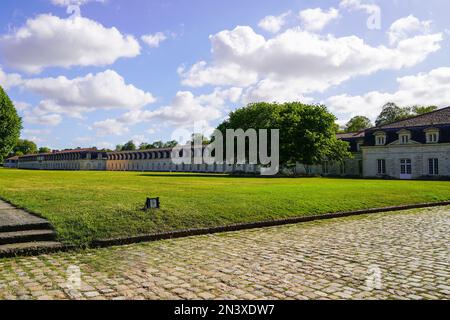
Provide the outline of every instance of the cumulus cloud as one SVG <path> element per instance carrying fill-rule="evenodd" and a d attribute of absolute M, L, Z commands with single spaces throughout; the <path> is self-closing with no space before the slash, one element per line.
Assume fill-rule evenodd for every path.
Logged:
<path fill-rule="evenodd" d="M 273 33 L 278 33 L 281 29 L 286 23 L 287 18 L 291 15 L 291 11 L 289 11 L 277 16 L 270 15 L 263 18 L 258 24 L 259 27 L 264 30 Z"/>
<path fill-rule="evenodd" d="M 153 126 L 146 132 L 152 134 L 156 132 L 154 125 L 157 124 L 175 125 L 179 128 L 190 128 L 196 123 L 200 123 L 207 127 L 209 122 L 219 119 L 223 117 L 223 111 L 227 109 L 227 103 L 235 103 L 240 100 L 242 93 L 242 88 L 233 87 L 228 89 L 224 89 L 216 88 L 212 93 L 196 96 L 191 91 L 179 91 L 168 105 L 160 107 L 154 110 L 145 110 L 139 109 L 131 110 L 116 119 L 108 119 L 94 123 L 93 127 L 97 132 L 98 135 L 106 135 L 111 134 L 118 135 L 122 135 L 129 132 L 129 126 L 135 125 L 139 123 L 151 123 Z"/>
<path fill-rule="evenodd" d="M 313 9 L 308 9 L 304 10 L 299 13 L 299 17 L 302 23 L 304 29 L 311 31 L 320 31 L 331 22 L 339 18 L 339 10 L 335 9 L 336 8 L 331 8 L 327 11 L 325 11 L 320 8 Z"/>
<path fill-rule="evenodd" d="M 106 119 L 106 120 L 95 122 L 93 126 L 99 136 L 114 135 L 120 136 L 128 132 L 129 130 L 130 129 L 123 124 L 115 119 Z"/>
<path fill-rule="evenodd" d="M 411 76 L 401 77 L 397 79 L 398 87 L 397 91 L 389 93 L 389 92 L 372 91 L 362 95 L 351 96 L 346 94 L 329 97 L 325 102 L 330 108 L 335 113 L 342 119 L 349 119 L 356 115 L 364 115 L 374 120 L 381 110 L 382 106 L 388 102 L 393 102 L 403 106 L 422 105 L 434 105 L 442 107 L 449 105 L 450 97 L 450 67 L 445 67 L 432 70 L 427 73 L 421 73 Z"/>
<path fill-rule="evenodd" d="M 24 80 L 23 87 L 40 95 L 44 98 L 39 107 L 40 110 L 77 115 L 97 109 L 110 109 L 114 108 L 125 109 L 136 109 L 156 101 L 151 93 L 141 90 L 130 84 L 126 84 L 122 76 L 111 70 L 107 70 L 96 74 L 89 74 L 83 77 L 69 79 L 63 76 L 55 78 L 40 78 Z"/>
<path fill-rule="evenodd" d="M 62 116 L 58 114 L 40 114 L 40 112 L 34 109 L 31 111 L 25 111 L 24 116 L 23 118 L 26 123 L 42 125 L 47 126 L 55 126 L 59 125 L 62 121 Z"/>
<path fill-rule="evenodd" d="M 359 11 L 363 11 L 367 13 L 368 14 L 373 14 L 379 12 L 380 12 L 380 8 L 378 5 L 374 4 L 369 4 L 364 2 L 360 0 L 342 0 L 340 3 L 340 7 L 350 10 Z"/>
<path fill-rule="evenodd" d="M 180 126 L 187 126 L 191 125 L 195 122 L 207 122 L 219 119 L 223 115 L 222 110 L 227 102 L 236 102 L 240 99 L 242 92 L 241 88 L 234 87 L 226 90 L 216 89 L 210 94 L 195 96 L 191 91 L 178 91 L 170 104 L 159 108 L 153 111 L 140 111 L 142 110 L 131 111 L 123 115 L 119 120 L 122 122 L 132 124 L 144 121 L 151 121 L 155 119 Z"/>
<path fill-rule="evenodd" d="M 6 63 L 12 67 L 31 73 L 40 73 L 44 68 L 51 67 L 94 66 L 104 66 L 114 63 L 118 58 L 134 57 L 140 54 L 140 46 L 137 40 L 131 35 L 124 35 L 115 28 L 107 28 L 95 21 L 82 17 L 77 17 L 62 19 L 47 13 L 26 21 L 25 25 L 14 32 L 0 37 L 0 49 L 5 59 Z"/>
<path fill-rule="evenodd" d="M 160 32 L 158 32 L 154 34 L 144 35 L 140 39 L 150 47 L 153 48 L 159 47 L 160 43 L 161 43 L 167 39 L 167 37 L 164 33 Z"/>
<path fill-rule="evenodd" d="M 409 16 L 396 20 L 390 27 L 388 31 L 389 39 L 391 44 L 397 43 L 413 35 L 420 34 L 428 34 L 430 30 L 431 25 L 431 21 L 421 21 L 413 15 L 409 15 Z"/>
<path fill-rule="evenodd" d="M 435 34 L 421 35 L 399 41 L 395 46 L 371 46 L 362 39 L 356 36 L 338 37 L 331 35 L 319 35 L 297 28 L 292 28 L 267 40 L 247 26 L 239 26 L 232 30 L 222 31 L 211 37 L 213 57 L 213 62 L 209 65 L 204 62 L 195 65 L 190 69 L 180 72 L 184 84 L 196 86 L 215 84 L 220 78 L 220 85 L 251 86 L 244 96 L 263 100 L 272 95 L 274 99 L 287 93 L 299 96 L 313 92 L 322 92 L 332 86 L 337 85 L 356 76 L 367 75 L 383 70 L 397 70 L 415 65 L 425 60 L 428 55 L 440 49 L 440 43 L 444 37 L 439 33 Z M 226 70 L 227 66 L 239 71 L 228 77 L 224 77 L 222 70 Z"/>
<path fill-rule="evenodd" d="M 22 82 L 22 77 L 18 74 L 9 74 L 4 72 L 0 66 L 0 87 L 1 85 L 4 89 L 8 89 L 12 87 L 20 85 Z"/>
<path fill-rule="evenodd" d="M 206 85 L 215 85 L 219 86 L 232 84 L 238 86 L 247 86 L 253 84 L 258 80 L 258 76 L 257 72 L 247 70 L 237 63 L 227 63 L 221 64 L 219 63 L 213 66 L 208 66 L 207 62 L 203 61 L 200 61 L 187 70 L 183 67 L 178 68 L 178 72 L 182 79 L 181 84 L 192 87 L 200 87 Z"/>

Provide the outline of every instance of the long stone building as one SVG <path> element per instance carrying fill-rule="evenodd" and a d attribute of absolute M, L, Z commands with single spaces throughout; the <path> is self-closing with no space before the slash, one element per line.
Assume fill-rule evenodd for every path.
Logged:
<path fill-rule="evenodd" d="M 322 164 L 307 168 L 299 163 L 296 169 L 297 173 L 307 173 L 331 176 L 363 177 L 370 178 L 423 179 L 450 178 L 450 107 L 426 114 L 378 127 L 354 133 L 339 134 L 338 138 L 348 142 L 352 157 L 339 163 L 324 160 Z M 224 173 L 238 172 L 253 173 L 259 173 L 259 167 L 254 165 L 216 164 L 212 165 L 200 164 L 173 164 L 171 157 L 172 149 L 158 149 L 138 151 L 108 152 L 91 149 L 78 149 L 10 158 L 5 161 L 4 166 L 11 168 L 50 170 L 94 170 L 127 171 L 201 172 Z M 194 154 L 202 151 L 193 150 Z"/>
<path fill-rule="evenodd" d="M 29 155 L 7 159 L 4 164 L 4 167 L 24 169 L 49 170 L 83 170 L 102 171 L 106 170 L 111 171 L 142 171 L 177 172 L 199 172 L 222 173 L 240 172 L 249 173 L 259 173 L 258 166 L 247 164 L 243 165 L 225 164 L 215 164 L 211 165 L 203 164 L 175 164 L 171 158 L 172 149 L 157 149 L 133 151 L 107 152 L 94 149 L 76 149 L 72 150 L 57 151 L 46 154 L 37 154 Z M 198 157 L 200 150 L 196 150 L 192 149 L 192 155 L 196 152 Z"/>

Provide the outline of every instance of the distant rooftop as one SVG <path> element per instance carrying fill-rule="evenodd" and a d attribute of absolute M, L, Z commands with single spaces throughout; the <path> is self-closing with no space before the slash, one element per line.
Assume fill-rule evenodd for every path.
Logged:
<path fill-rule="evenodd" d="M 365 134 L 365 132 L 364 130 L 362 131 L 347 133 L 341 133 L 336 135 L 338 139 L 345 139 L 360 138 L 364 138 Z"/>
<path fill-rule="evenodd" d="M 450 124 L 450 106 L 445 108 L 439 109 L 435 111 L 421 115 L 416 116 L 385 125 L 375 128 L 378 129 L 387 129 L 398 128 L 411 127 L 430 126 L 437 125 Z"/>

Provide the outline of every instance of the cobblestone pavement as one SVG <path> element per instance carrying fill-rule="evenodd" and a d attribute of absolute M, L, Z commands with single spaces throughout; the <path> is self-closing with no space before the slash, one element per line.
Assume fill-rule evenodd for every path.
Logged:
<path fill-rule="evenodd" d="M 216 299 L 450 299 L 450 206 L 402 212 L 378 214 L 322 221 L 286 226 L 172 240 L 95 250 L 0 260 L 0 298 L 7 299 Z"/>

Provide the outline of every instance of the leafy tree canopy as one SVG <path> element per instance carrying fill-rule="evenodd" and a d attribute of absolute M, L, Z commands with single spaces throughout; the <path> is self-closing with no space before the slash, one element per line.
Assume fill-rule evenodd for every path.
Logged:
<path fill-rule="evenodd" d="M 38 153 L 42 154 L 43 153 L 51 153 L 52 150 L 50 148 L 46 147 L 40 147 L 38 151 Z"/>
<path fill-rule="evenodd" d="M 287 167 L 294 166 L 298 162 L 302 163 L 307 166 L 321 163 L 325 159 L 341 161 L 346 157 L 351 156 L 348 150 L 348 144 L 336 138 L 337 128 L 335 124 L 336 117 L 329 112 L 325 106 L 321 105 L 309 105 L 298 102 L 286 103 L 282 104 L 276 103 L 267 103 L 263 102 L 250 104 L 231 113 L 228 119 L 218 126 L 218 130 L 225 133 L 226 129 L 241 129 L 245 130 L 252 129 L 280 129 L 280 164 Z"/>
<path fill-rule="evenodd" d="M 436 106 L 413 106 L 412 109 L 413 113 L 417 115 L 420 115 L 432 112 L 438 109 L 438 107 Z"/>
<path fill-rule="evenodd" d="M 6 156 L 10 153 L 16 144 L 20 136 L 20 131 L 22 128 L 22 124 L 21 119 L 18 115 L 16 110 L 12 102 L 1 86 L 0 87 L 0 161 L 3 161 Z"/>
<path fill-rule="evenodd" d="M 122 150 L 123 151 L 133 151 L 137 149 L 135 143 L 131 140 L 129 141 L 123 145 Z"/>
<path fill-rule="evenodd" d="M 24 139 L 19 139 L 13 149 L 13 154 L 16 155 L 17 155 L 18 152 L 22 153 L 23 155 L 34 154 L 38 153 L 38 149 L 36 144 L 32 141 Z"/>
<path fill-rule="evenodd" d="M 347 123 L 345 128 L 345 132 L 349 133 L 352 132 L 356 132 L 373 127 L 372 123 L 371 123 L 370 119 L 364 116 L 355 116 Z"/>
<path fill-rule="evenodd" d="M 406 119 L 411 117 L 428 113 L 436 110 L 439 108 L 436 106 L 422 106 L 404 107 L 400 107 L 394 103 L 390 102 L 383 106 L 382 112 L 381 112 L 376 121 L 376 126 L 382 126 L 391 123 Z"/>

